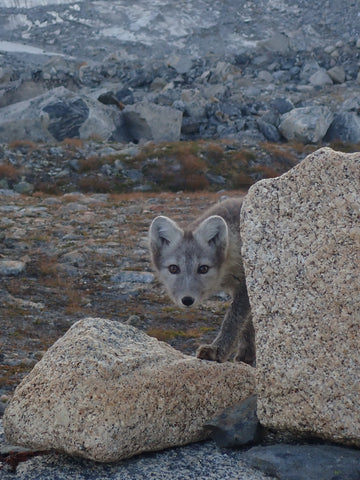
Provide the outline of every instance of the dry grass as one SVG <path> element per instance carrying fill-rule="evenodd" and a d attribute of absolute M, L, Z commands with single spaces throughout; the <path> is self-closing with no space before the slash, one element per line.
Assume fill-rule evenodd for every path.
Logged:
<path fill-rule="evenodd" d="M 334 140 L 328 145 L 334 150 L 343 152 L 347 153 L 351 153 L 360 152 L 360 143 L 350 143 L 344 142 L 340 140 Z"/>
<path fill-rule="evenodd" d="M 79 187 L 81 192 L 88 193 L 106 193 L 113 190 L 113 184 L 108 180 L 104 178 L 97 176 L 90 176 L 86 177 L 80 178 L 79 183 Z"/>
<path fill-rule="evenodd" d="M 30 140 L 15 140 L 11 142 L 8 145 L 9 148 L 14 150 L 22 148 L 31 150 L 35 150 L 38 147 L 36 143 Z"/>
<path fill-rule="evenodd" d="M 130 192 L 144 186 L 151 191 L 158 193 L 162 191 L 176 192 L 180 190 L 188 192 L 225 189 L 246 189 L 261 178 L 272 178 L 285 172 L 318 147 L 297 142 L 280 143 L 264 142 L 256 148 L 252 147 L 243 148 L 240 143 L 233 140 L 197 140 L 189 141 L 168 142 L 159 144 L 149 143 L 140 147 L 138 155 L 132 156 L 120 153 L 107 156 L 94 155 L 78 159 L 78 171 L 70 170 L 67 175 L 50 177 L 49 172 L 40 172 L 34 179 L 31 172 L 18 171 L 15 167 L 9 164 L 0 164 L 0 175 L 11 183 L 25 175 L 27 180 L 35 185 L 35 192 L 43 192 L 49 195 L 56 195 L 73 191 L 80 191 L 84 193 L 115 193 Z M 78 139 L 65 139 L 62 143 L 64 154 L 62 162 L 70 161 L 77 151 L 77 159 L 85 141 Z M 358 150 L 359 145 L 346 146 L 338 142 L 331 146 L 340 150 L 353 151 Z M 115 170 L 111 167 L 117 159 L 123 164 L 124 170 Z M 41 154 L 41 147 L 31 143 L 28 148 L 37 148 L 35 154 Z M 14 148 L 18 148 L 25 143 L 17 141 L 12 144 Z M 109 174 L 104 173 L 103 165 L 110 165 Z M 136 171 L 139 175 L 132 175 Z"/>
<path fill-rule="evenodd" d="M 62 141 L 62 145 L 71 149 L 76 150 L 83 147 L 84 145 L 84 141 L 78 138 L 66 138 Z"/>
<path fill-rule="evenodd" d="M 261 143 L 261 147 L 271 156 L 271 160 L 275 165 L 282 164 L 288 165 L 290 168 L 296 164 L 299 160 L 299 155 L 303 158 L 311 153 L 316 150 L 319 146 L 301 144 L 303 143 L 296 141 L 291 141 L 286 143 L 279 143 L 265 142 Z"/>
<path fill-rule="evenodd" d="M 64 308 L 66 313 L 71 314 L 78 312 L 82 309 L 82 298 L 79 292 L 78 287 L 74 279 L 63 273 L 59 267 L 58 258 L 55 256 L 49 256 L 41 252 L 32 251 L 32 260 L 27 268 L 28 273 L 34 276 L 39 284 L 52 292 L 52 302 L 61 302 Z M 13 284 L 12 292 L 14 295 L 21 294 L 21 292 L 16 291 Z"/>
<path fill-rule="evenodd" d="M 191 339 L 189 338 L 195 339 L 200 338 L 206 333 L 214 331 L 216 329 L 213 327 L 207 327 L 193 328 L 185 330 L 180 330 L 162 329 L 158 327 L 152 327 L 147 330 L 148 335 L 156 338 L 160 341 L 164 341 L 167 342 L 175 338 Z"/>
<path fill-rule="evenodd" d="M 95 171 L 99 170 L 104 163 L 104 161 L 99 157 L 93 156 L 86 159 L 81 159 L 78 161 L 79 167 L 79 172 L 82 173 L 88 172 Z"/>
<path fill-rule="evenodd" d="M 0 164 L 0 178 L 3 178 L 10 181 L 15 181 L 19 180 L 21 176 L 21 171 L 20 173 L 19 169 L 12 165 L 7 163 L 3 163 L 5 164 Z"/>
<path fill-rule="evenodd" d="M 35 184 L 35 194 L 39 194 L 40 193 L 48 195 L 61 195 L 62 193 L 60 186 L 55 182 L 50 181 L 46 182 L 42 181 Z"/>

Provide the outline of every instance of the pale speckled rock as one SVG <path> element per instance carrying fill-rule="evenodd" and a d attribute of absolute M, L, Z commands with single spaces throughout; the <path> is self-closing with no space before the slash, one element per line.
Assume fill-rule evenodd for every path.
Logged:
<path fill-rule="evenodd" d="M 256 331 L 257 367 L 258 418 L 264 426 L 304 433 L 347 444 L 360 445 L 360 420 L 359 413 L 360 385 L 359 381 L 360 359 L 360 153 L 345 154 L 324 147 L 309 156 L 290 171 L 278 178 L 259 182 L 250 189 L 242 211 L 243 252 L 249 293 Z"/>
<path fill-rule="evenodd" d="M 4 415 L 4 429 L 9 442 L 38 450 L 54 449 L 71 454 L 99 461 L 115 461 L 147 451 L 156 451 L 167 447 L 186 444 L 206 438 L 208 432 L 203 427 L 204 423 L 227 407 L 238 403 L 254 392 L 254 369 L 244 364 L 208 362 L 184 355 L 166 344 L 148 336 L 133 327 L 97 318 L 88 318 L 75 323 L 64 336 L 55 343 L 18 387 Z"/>

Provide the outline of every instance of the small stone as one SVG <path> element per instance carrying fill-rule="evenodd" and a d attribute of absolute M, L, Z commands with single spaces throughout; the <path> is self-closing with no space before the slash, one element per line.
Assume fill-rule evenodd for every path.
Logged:
<path fill-rule="evenodd" d="M 274 142 L 278 142 L 281 140 L 281 136 L 277 128 L 273 125 L 258 118 L 257 123 L 260 132 L 264 135 L 267 140 Z"/>
<path fill-rule="evenodd" d="M 191 70 L 192 66 L 192 58 L 187 55 L 174 55 L 168 59 L 168 65 L 176 70 L 176 72 L 182 75 L 187 73 Z"/>
<path fill-rule="evenodd" d="M 320 87 L 333 84 L 333 82 L 331 78 L 328 74 L 324 69 L 321 69 L 316 72 L 310 76 L 309 80 L 311 85 Z"/>
<path fill-rule="evenodd" d="M 341 66 L 335 66 L 330 69 L 327 72 L 329 76 L 335 84 L 336 83 L 340 84 L 343 83 L 345 80 L 346 76 L 344 68 Z"/>
<path fill-rule="evenodd" d="M 334 45 L 330 45 L 326 47 L 325 46 L 324 51 L 325 53 L 330 54 L 334 51 L 336 47 Z"/>
<path fill-rule="evenodd" d="M 267 50 L 273 52 L 286 53 L 289 49 L 289 37 L 284 34 L 275 32 L 269 39 L 259 42 L 259 44 Z"/>
<path fill-rule="evenodd" d="M 258 79 L 267 83 L 269 83 L 273 82 L 274 79 L 273 76 L 270 72 L 263 70 L 258 73 Z"/>
<path fill-rule="evenodd" d="M 272 108 L 276 109 L 280 114 L 282 114 L 286 113 L 295 108 L 293 102 L 289 99 L 285 97 L 278 97 L 273 100 L 272 100 L 270 104 Z"/>
<path fill-rule="evenodd" d="M 319 71 L 320 67 L 318 63 L 314 60 L 309 60 L 304 63 L 300 72 L 300 79 L 305 81 L 309 81 L 310 77 L 318 71 Z"/>
<path fill-rule="evenodd" d="M 21 261 L 9 260 L 0 260 L 0 276 L 16 276 L 22 273 L 25 269 L 26 265 L 25 263 Z"/>
<path fill-rule="evenodd" d="M 32 193 L 34 189 L 34 185 L 24 180 L 14 185 L 14 187 L 13 187 L 16 192 L 20 194 L 30 194 Z"/>
<path fill-rule="evenodd" d="M 204 426 L 211 431 L 211 438 L 216 441 L 217 445 L 222 448 L 236 447 L 259 441 L 263 435 L 263 430 L 256 416 L 256 396 L 253 395 L 234 407 L 230 407 L 226 409 L 218 416 L 207 422 Z"/>
<path fill-rule="evenodd" d="M 140 329 L 143 327 L 144 323 L 142 319 L 137 315 L 132 315 L 124 322 L 126 325 L 130 325 L 132 326 Z"/>
<path fill-rule="evenodd" d="M 61 263 L 65 263 L 76 267 L 85 267 L 85 266 L 87 262 L 87 257 L 84 251 L 76 250 L 67 253 L 63 255 L 61 259 L 60 258 Z"/>

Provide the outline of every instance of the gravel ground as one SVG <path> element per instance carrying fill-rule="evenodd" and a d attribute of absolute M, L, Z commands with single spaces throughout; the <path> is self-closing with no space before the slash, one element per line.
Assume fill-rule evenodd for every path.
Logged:
<path fill-rule="evenodd" d="M 159 214 L 169 215 L 178 221 L 192 218 L 220 198 L 221 194 L 202 193 L 198 194 L 170 194 L 90 195 L 74 194 L 57 197 L 40 196 L 0 195 L 0 294 L 2 301 L 0 309 L 1 326 L 0 383 L 0 398 L 4 404 L 15 387 L 41 357 L 46 349 L 78 319 L 88 316 L 98 316 L 117 321 L 127 321 L 188 354 L 194 354 L 199 344 L 212 339 L 221 322 L 227 302 L 224 298 L 213 299 L 198 309 L 183 311 L 173 306 L 160 285 L 152 276 L 147 247 L 147 231 L 152 219 Z M 19 262 L 20 270 L 10 275 L 6 266 L 8 261 Z"/>
<path fill-rule="evenodd" d="M 6 471 L 0 471 L 1 480 L 33 480 L 46 478 L 48 480 L 98 480 L 102 479 L 113 480 L 147 480 L 151 479 L 162 480 L 220 480 L 270 480 L 275 477 L 267 476 L 247 466 L 242 457 L 242 452 L 234 450 L 220 450 L 214 442 L 209 441 L 182 447 L 169 449 L 165 451 L 143 455 L 114 464 L 102 464 L 55 454 L 37 456 L 19 465 L 15 474 Z M 0 448 L 2 437 L 2 428 L 0 422 Z"/>

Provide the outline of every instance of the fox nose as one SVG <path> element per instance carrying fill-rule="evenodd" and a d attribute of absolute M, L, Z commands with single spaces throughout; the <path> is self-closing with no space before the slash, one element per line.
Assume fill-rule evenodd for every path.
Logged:
<path fill-rule="evenodd" d="M 183 300 L 181 300 L 184 305 L 188 307 L 192 305 L 194 302 L 194 298 L 193 298 L 189 296 L 186 296 L 181 299 Z"/>

